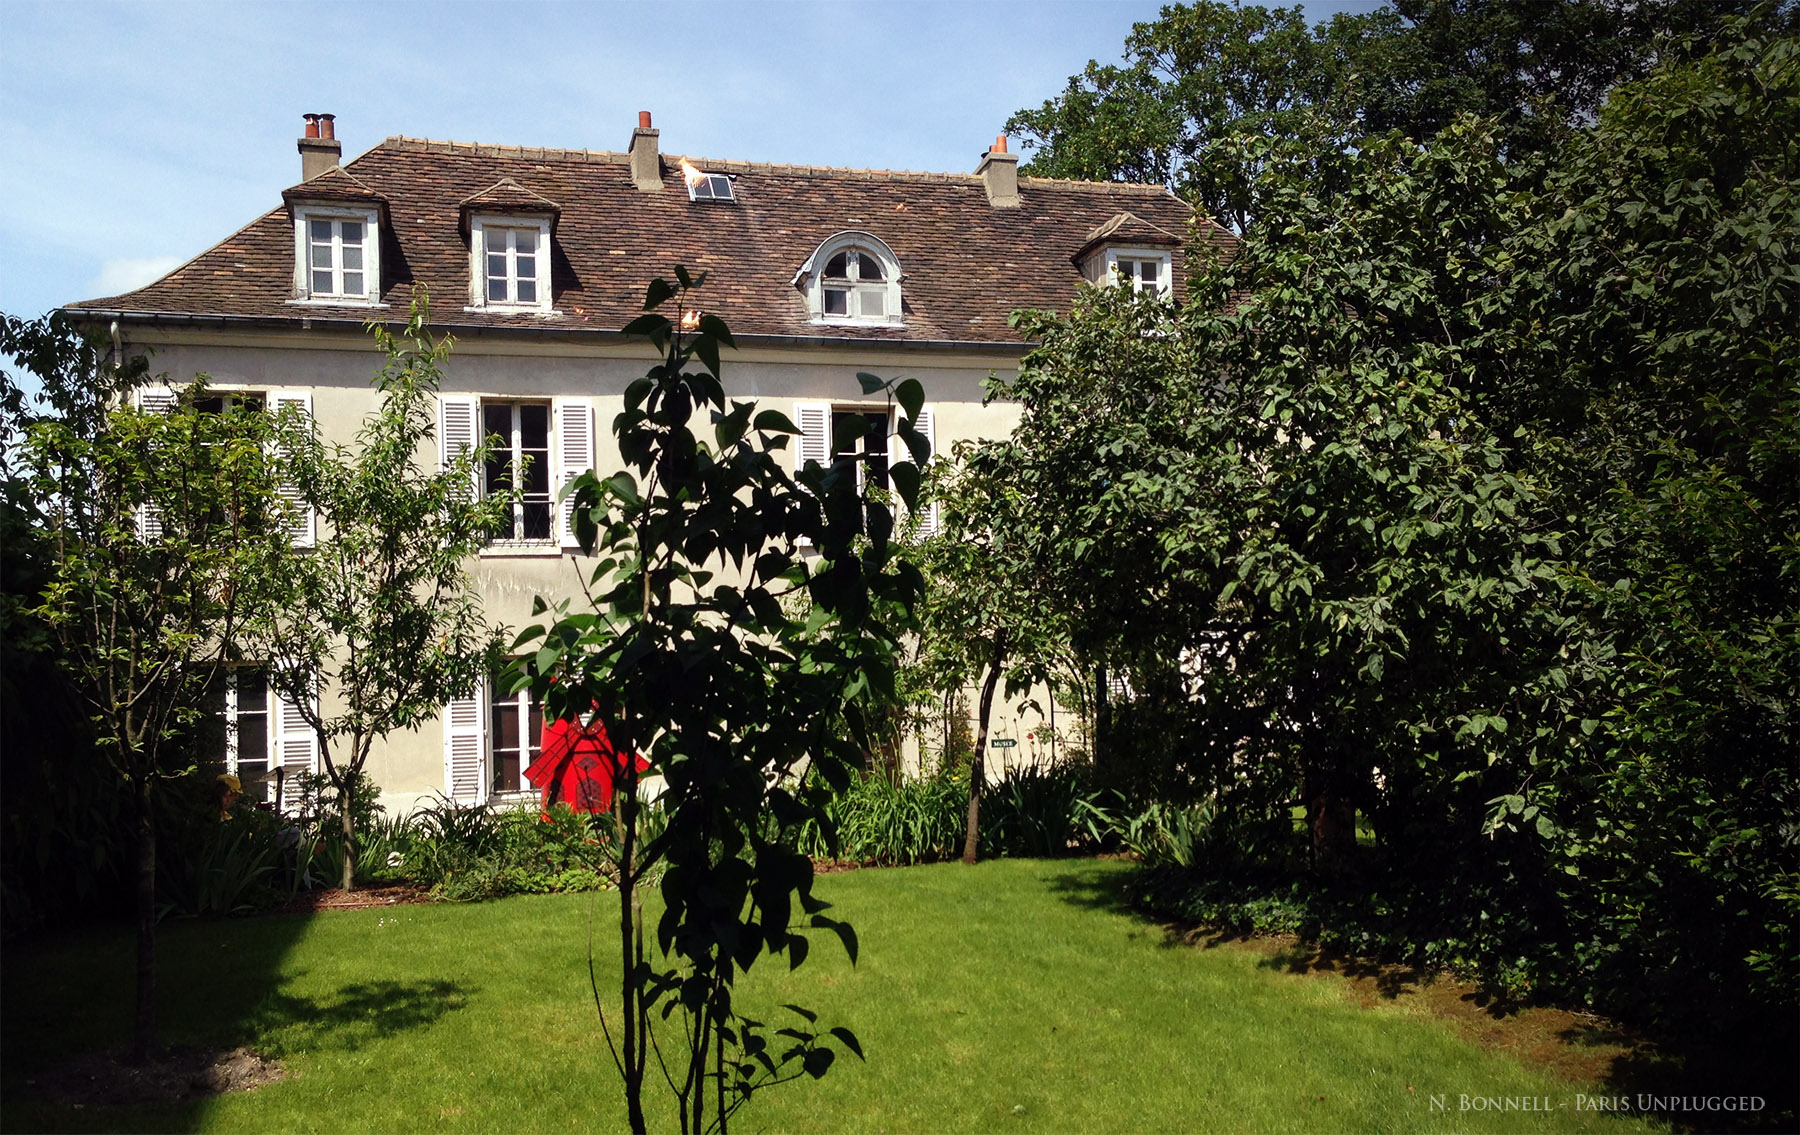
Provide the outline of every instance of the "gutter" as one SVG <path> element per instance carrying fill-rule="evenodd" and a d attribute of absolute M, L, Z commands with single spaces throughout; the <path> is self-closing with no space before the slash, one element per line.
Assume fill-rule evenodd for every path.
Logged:
<path fill-rule="evenodd" d="M 287 317 L 143 311 L 68 306 L 59 310 L 78 320 L 170 327 L 297 331 L 328 330 L 361 333 L 369 320 L 353 318 L 307 316 Z M 1024 339 L 1012 344 L 985 340 L 897 340 L 855 337 L 751 333 L 732 336 L 740 346 L 828 349 L 875 349 L 937 353 L 989 354 L 1015 358 L 1039 345 Z M 605 329 L 542 328 L 434 321 L 429 326 L 433 331 L 451 333 L 461 337 L 511 337 L 568 342 L 645 342 L 644 337 Z"/>

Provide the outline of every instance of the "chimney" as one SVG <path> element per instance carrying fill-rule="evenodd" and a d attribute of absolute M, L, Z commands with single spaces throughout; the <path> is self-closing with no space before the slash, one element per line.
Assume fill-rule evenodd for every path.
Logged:
<path fill-rule="evenodd" d="M 1018 156 L 1007 153 L 1007 140 L 1004 134 L 996 137 L 993 147 L 981 156 L 976 173 L 983 178 L 990 206 L 1001 208 L 1017 208 L 1021 203 L 1018 188 L 1017 170 Z"/>
<path fill-rule="evenodd" d="M 302 159 L 302 181 L 309 181 L 331 170 L 338 168 L 341 156 L 341 143 L 335 139 L 334 115 L 309 113 L 303 116 L 306 123 L 304 134 L 298 141 L 298 149 Z"/>
<path fill-rule="evenodd" d="M 650 111 L 640 111 L 638 125 L 631 138 L 629 152 L 632 179 L 637 189 L 644 192 L 657 192 L 663 188 L 658 147 L 659 132 L 651 126 L 652 119 Z"/>

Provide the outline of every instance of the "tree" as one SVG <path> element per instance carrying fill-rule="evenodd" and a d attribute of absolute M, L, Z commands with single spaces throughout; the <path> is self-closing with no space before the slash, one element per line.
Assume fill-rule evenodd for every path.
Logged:
<path fill-rule="evenodd" d="M 733 341 L 723 321 L 704 314 L 691 338 L 657 311 L 666 303 L 689 311 L 691 290 L 705 282 L 677 266 L 675 283 L 652 281 L 642 316 L 624 329 L 654 342 L 664 359 L 629 387 L 614 427 L 627 468 L 604 479 L 588 474 L 573 483 L 574 521 L 582 546 L 600 556 L 578 611 L 565 599 L 514 644 L 537 649 L 519 665 L 516 688 L 529 685 L 556 719 L 584 722 L 598 715 L 620 752 L 638 754 L 664 783 L 665 830 L 644 839 L 637 761 L 624 758 L 615 777 L 621 978 L 619 1014 L 605 1027 L 623 1078 L 631 1127 L 646 1130 L 642 1090 L 652 1054 L 676 1093 L 683 1132 L 726 1128 L 731 1114 L 763 1086 L 828 1070 L 835 1056 L 802 1009 L 803 1025 L 771 1035 L 734 1009 L 732 983 L 765 952 L 786 954 L 791 968 L 805 962 L 810 943 L 793 925 L 796 900 L 812 926 L 838 934 L 854 962 L 857 937 L 811 895 L 812 865 L 792 847 L 797 826 L 810 819 L 831 830 L 823 805 L 831 785 L 841 790 L 872 744 L 870 723 L 894 698 L 896 654 L 922 583 L 917 570 L 895 555 L 892 512 L 861 480 L 854 456 L 788 473 L 787 438 L 800 433 L 783 414 L 724 396 L 718 352 Z M 917 381 L 889 382 L 864 375 L 863 396 L 885 394 L 906 410 L 899 432 L 914 457 L 887 470 L 900 498 L 913 508 L 929 446 L 915 427 L 925 396 Z M 639 888 L 660 872 L 665 911 L 654 931 L 662 966 L 645 949 Z M 659 1042 L 653 1021 L 682 1013 L 686 1030 Z M 806 612 L 784 610 L 782 596 L 805 592 Z M 861 1056 L 849 1029 L 833 1028 L 830 1035 Z"/>
<path fill-rule="evenodd" d="M 465 567 L 496 525 L 504 496 L 478 501 L 472 490 L 486 448 L 451 454 L 441 470 L 421 469 L 419 455 L 434 448 L 437 392 L 451 340 L 433 338 L 427 330 L 428 299 L 421 288 L 413 297 L 407 324 L 398 334 L 375 322 L 369 328 L 387 360 L 373 382 L 382 400 L 349 447 L 322 441 L 303 418 L 290 420 L 283 442 L 284 477 L 315 512 L 320 531 L 317 549 L 291 558 L 286 597 L 254 621 L 251 634 L 270 664 L 269 683 L 304 717 L 317 739 L 320 760 L 335 792 L 344 846 L 341 887 L 352 890 L 355 878 L 354 804 L 373 745 L 397 729 L 416 728 L 477 682 L 494 656 L 498 630 L 488 628 Z"/>
<path fill-rule="evenodd" d="M 934 690 L 957 689 L 977 679 L 981 682 L 962 862 L 975 864 L 979 849 L 979 823 L 991 710 L 1003 675 L 1007 698 L 1041 685 L 1050 685 L 1053 698 L 1056 666 L 1068 662 L 1068 630 L 1054 609 L 1037 603 L 1031 577 L 1037 569 L 1027 540 L 1033 529 L 1024 518 L 1033 506 L 1029 495 L 1012 477 L 1030 464 L 1019 461 L 1010 441 L 959 447 L 954 464 L 940 467 L 933 491 L 943 512 L 943 530 L 924 544 L 918 556 L 928 587 L 918 615 L 921 629 L 917 662 L 924 683 Z"/>
<path fill-rule="evenodd" d="M 1640 4 L 1550 0 L 1404 0 L 1364 13 L 1340 13 L 1309 28 L 1302 10 L 1200 0 L 1166 7 L 1157 21 L 1133 25 L 1122 66 L 1091 63 L 1057 98 L 1011 116 L 1006 129 L 1022 134 L 1032 155 L 1022 172 L 1055 177 L 1132 180 L 1165 184 L 1235 231 L 1243 232 L 1255 209 L 1256 169 L 1222 144 L 1245 135 L 1272 138 L 1401 132 L 1423 143 L 1464 113 L 1489 117 L 1503 150 L 1524 154 L 1553 147 L 1568 122 L 1591 121 L 1610 88 L 1644 74 L 1677 35 L 1708 36 L 1730 16 L 1755 6 L 1696 0 L 1664 0 Z M 1792 4 L 1764 13 L 1774 22 L 1793 20 Z"/>
<path fill-rule="evenodd" d="M 1186 769 L 1226 799 L 1265 790 L 1258 806 L 1305 804 L 1313 863 L 1322 875 L 1380 869 L 1379 891 L 1410 924 L 1415 957 L 1450 949 L 1509 992 L 1547 991 L 1641 1013 L 1679 1006 L 1792 1005 L 1796 884 L 1791 861 L 1794 725 L 1797 468 L 1795 135 L 1800 132 L 1800 46 L 1755 20 L 1729 22 L 1703 57 L 1674 53 L 1647 78 L 1615 89 L 1595 124 L 1549 156 L 1521 158 L 1487 121 L 1460 118 L 1423 145 L 1402 136 L 1239 140 L 1261 204 L 1235 260 L 1202 270 L 1182 311 L 1140 297 L 1090 292 L 1069 317 L 1032 316 L 1026 334 L 1041 341 L 1012 386 L 1025 411 L 1015 440 L 1032 469 L 1044 601 L 1068 607 L 1081 649 L 1143 668 L 1181 666 L 1191 721 Z M 1350 824 L 1358 810 L 1372 821 L 1379 852 L 1358 854 Z"/>
<path fill-rule="evenodd" d="M 194 404 L 205 392 L 201 382 L 182 391 L 142 387 L 147 369 L 142 359 L 118 361 L 61 314 L 33 323 L 6 318 L 0 348 L 40 379 L 51 412 L 26 424 L 18 461 L 48 562 L 48 576 L 33 615 L 48 628 L 58 656 L 78 687 L 93 725 L 98 750 L 130 788 L 135 857 L 137 994 L 134 1027 L 134 1053 L 143 1060 L 155 1044 L 156 789 L 189 759 L 183 738 L 201 716 L 204 695 L 222 665 L 236 654 L 244 614 L 274 592 L 287 518 L 268 459 L 269 429 L 260 415 L 202 413 Z"/>

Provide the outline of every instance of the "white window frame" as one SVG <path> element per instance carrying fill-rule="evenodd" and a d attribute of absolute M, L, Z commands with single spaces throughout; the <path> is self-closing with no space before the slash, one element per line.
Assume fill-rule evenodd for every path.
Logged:
<path fill-rule="evenodd" d="M 591 399 L 584 397 L 512 398 L 466 394 L 439 394 L 438 399 L 439 469 L 447 468 L 457 452 L 474 445 L 484 434 L 484 407 L 493 404 L 546 404 L 550 407 L 549 468 L 553 516 L 551 533 L 546 538 L 527 540 L 498 539 L 487 542 L 479 554 L 483 556 L 556 556 L 580 552 L 573 531 L 570 503 L 556 500 L 570 481 L 596 467 L 595 436 L 596 409 Z M 485 470 L 478 467 L 468 488 L 470 501 L 486 496 Z"/>
<path fill-rule="evenodd" d="M 524 549 L 553 548 L 560 552 L 557 498 L 559 487 L 557 471 L 557 434 L 556 407 L 551 399 L 516 398 L 482 398 L 478 405 L 478 427 L 485 431 L 486 412 L 491 407 L 506 406 L 512 410 L 510 436 L 492 452 L 507 452 L 515 470 L 521 464 L 523 447 L 520 409 L 525 406 L 542 406 L 546 415 L 545 453 L 542 460 L 548 489 L 549 531 L 544 537 L 526 537 L 515 535 L 524 528 L 524 501 L 514 501 L 511 515 L 513 536 L 492 539 L 487 546 L 504 549 Z M 486 471 L 481 472 L 480 495 L 484 498 L 492 494 L 486 483 Z"/>
<path fill-rule="evenodd" d="M 1168 250 L 1108 246 L 1095 256 L 1098 281 L 1107 286 L 1128 286 L 1140 293 L 1147 291 L 1137 277 L 1127 277 L 1119 268 L 1119 261 L 1151 261 L 1159 264 L 1156 298 L 1166 301 L 1173 297 L 1173 256 Z"/>
<path fill-rule="evenodd" d="M 495 214 L 476 214 L 470 217 L 470 311 L 553 313 L 550 264 L 551 246 L 550 221 L 547 217 Z M 535 232 L 537 236 L 534 263 L 537 300 L 522 303 L 516 299 L 492 300 L 487 299 L 486 234 L 489 228 Z M 516 262 L 513 255 L 508 255 L 509 292 L 516 297 Z"/>
<path fill-rule="evenodd" d="M 381 280 L 379 210 L 373 209 L 315 206 L 300 206 L 294 212 L 295 260 L 295 303 L 329 306 L 380 306 Z M 315 292 L 312 287 L 310 223 L 315 220 L 338 222 L 352 220 L 364 223 L 363 293 Z M 343 276 L 341 230 L 334 229 L 333 280 L 341 289 Z"/>
<path fill-rule="evenodd" d="M 822 242 L 796 274 L 794 283 L 805 287 L 810 322 L 821 325 L 896 327 L 904 326 L 902 281 L 904 277 L 897 257 L 885 243 L 870 233 L 859 231 L 844 231 Z M 878 317 L 863 317 L 858 310 L 843 314 L 827 314 L 824 310 L 824 270 L 838 253 L 859 252 L 870 256 L 880 263 L 885 277 L 879 289 L 883 297 L 884 313 Z M 852 307 L 859 308 L 861 292 L 878 290 L 861 282 L 853 274 L 851 282 Z"/>

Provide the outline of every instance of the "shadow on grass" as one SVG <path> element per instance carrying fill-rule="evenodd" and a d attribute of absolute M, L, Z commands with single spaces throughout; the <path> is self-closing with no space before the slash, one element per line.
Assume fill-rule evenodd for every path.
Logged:
<path fill-rule="evenodd" d="M 1625 1100 L 1624 1113 L 1656 1117 L 1678 1132 L 1783 1132 L 1800 1130 L 1800 1021 L 1774 1007 L 1755 1020 L 1743 1019 L 1733 1028 L 1652 1035 L 1577 1011 L 1530 1005 L 1418 968 L 1344 955 L 1292 937 L 1264 937 L 1200 924 L 1172 922 L 1138 903 L 1136 865 L 1123 863 L 1108 871 L 1091 864 L 1050 876 L 1050 891 L 1063 901 L 1083 909 L 1128 916 L 1161 933 L 1161 947 L 1212 950 L 1231 945 L 1261 953 L 1257 968 L 1298 976 L 1326 976 L 1342 980 L 1364 1008 L 1404 999 L 1451 1023 L 1481 1047 L 1496 1049 L 1575 1084 L 1584 1094 Z M 1743 1110 L 1722 1110 L 1724 1100 L 1738 1101 Z"/>
<path fill-rule="evenodd" d="M 275 1061 L 299 1052 L 350 1051 L 409 1030 L 427 1027 L 466 1004 L 473 991 L 448 980 L 350 980 L 334 985 L 331 974 L 307 983 L 307 973 L 289 966 L 290 954 L 314 919 L 346 917 L 340 913 L 165 921 L 158 932 L 158 1033 L 161 1044 L 224 1054 L 241 1046 Z M 130 1078 L 100 1053 L 123 1053 L 129 1045 L 134 994 L 134 933 L 130 926 L 113 925 L 7 944 L 3 1012 L 0 1016 L 0 1130 L 197 1130 L 216 1098 L 186 1082 L 152 1082 L 120 1094 L 116 1081 Z M 115 1098 L 140 1098 L 143 1103 L 105 1106 Z M 71 1094 L 69 1069 L 84 1068 Z M 56 1102 L 44 1097 L 51 1083 L 58 1085 Z M 89 1073 L 100 1077 L 84 1090 Z M 311 987 L 305 996 L 290 990 Z"/>

